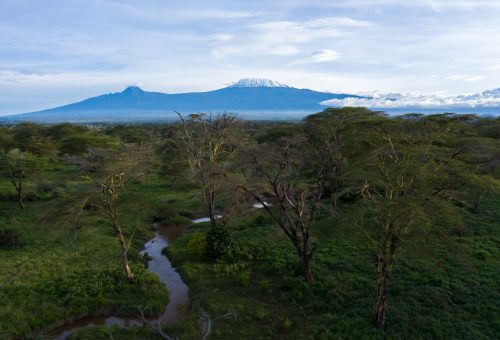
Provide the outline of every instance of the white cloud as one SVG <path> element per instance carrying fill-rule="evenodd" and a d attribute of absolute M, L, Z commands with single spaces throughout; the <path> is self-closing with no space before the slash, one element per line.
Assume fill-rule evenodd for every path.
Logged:
<path fill-rule="evenodd" d="M 334 99 L 325 101 L 320 104 L 327 106 L 339 107 L 350 106 L 358 106 L 370 108 L 423 108 L 428 109 L 451 108 L 465 108 L 488 107 L 500 107 L 500 88 L 494 90 L 486 91 L 472 95 L 463 95 L 446 97 L 435 95 L 423 95 L 397 94 L 393 93 L 389 94 L 377 94 L 370 98 L 356 98 Z"/>
<path fill-rule="evenodd" d="M 173 11 L 174 16 L 180 17 L 184 19 L 240 19 L 253 17 L 254 15 L 253 13 L 241 11 L 233 11 L 209 9 L 200 9 L 198 10 L 181 10 Z"/>
<path fill-rule="evenodd" d="M 230 41 L 234 39 L 234 35 L 226 33 L 218 33 L 210 36 L 210 41 L 217 43 L 218 42 L 225 42 Z"/>
<path fill-rule="evenodd" d="M 322 63 L 334 61 L 338 60 L 341 56 L 340 53 L 336 52 L 337 51 L 327 49 L 323 49 L 323 50 L 316 51 L 310 54 L 309 56 L 295 60 L 290 64 L 303 64 L 318 63 Z"/>
<path fill-rule="evenodd" d="M 311 20 L 301 21 L 291 21 L 287 20 L 256 23 L 246 26 L 244 30 L 238 36 L 234 36 L 232 40 L 218 40 L 216 44 L 212 44 L 213 48 L 212 54 L 217 58 L 221 58 L 229 55 L 254 53 L 285 56 L 299 54 L 304 45 L 338 37 L 344 37 L 352 34 L 352 30 L 373 26 L 372 22 L 364 20 L 357 20 L 345 17 L 323 17 Z M 338 59 L 339 55 L 335 51 L 329 50 L 321 50 L 310 56 L 309 61 L 303 60 L 297 63 L 314 62 L 322 62 Z"/>
<path fill-rule="evenodd" d="M 365 20 L 358 20 L 346 17 L 326 17 L 324 18 L 320 18 L 308 21 L 304 24 L 309 27 L 325 27 L 329 26 L 342 27 L 367 27 L 375 25 L 373 22 Z"/>
<path fill-rule="evenodd" d="M 313 52 L 311 56 L 310 57 L 311 62 L 323 62 L 334 61 L 340 58 L 340 54 L 338 52 L 331 50 L 327 49 L 324 49 L 324 50 Z"/>
<path fill-rule="evenodd" d="M 452 80 L 470 82 L 475 82 L 481 80 L 485 78 L 484 76 L 476 75 L 458 74 L 457 75 L 453 75 L 448 77 L 448 79 Z"/>

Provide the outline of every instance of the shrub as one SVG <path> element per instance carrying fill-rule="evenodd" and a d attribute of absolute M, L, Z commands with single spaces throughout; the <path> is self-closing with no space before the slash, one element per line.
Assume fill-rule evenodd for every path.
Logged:
<path fill-rule="evenodd" d="M 153 222 L 160 222 L 166 225 L 186 225 L 190 224 L 190 220 L 182 216 L 179 216 L 174 208 L 170 204 L 163 202 L 159 204 L 153 217 Z"/>
<path fill-rule="evenodd" d="M 473 235 L 473 231 L 469 228 L 465 226 L 460 226 L 453 228 L 451 231 L 451 235 L 460 237 L 464 237 Z"/>
<path fill-rule="evenodd" d="M 237 274 L 235 278 L 237 283 L 241 286 L 245 287 L 249 287 L 250 285 L 250 275 L 249 271 L 241 271 L 241 272 Z"/>
<path fill-rule="evenodd" d="M 253 224 L 255 226 L 266 226 L 272 224 L 274 222 L 272 218 L 266 215 L 259 215 L 254 219 Z"/>
<path fill-rule="evenodd" d="M 65 185 L 64 183 L 57 183 L 44 181 L 39 183 L 36 187 L 36 193 L 40 196 L 45 195 L 54 198 L 63 196 Z"/>
<path fill-rule="evenodd" d="M 259 281 L 258 280 L 258 285 L 263 291 L 270 292 L 271 290 L 271 281 L 267 279 L 263 279 Z"/>
<path fill-rule="evenodd" d="M 21 247 L 24 243 L 20 236 L 18 234 L 15 230 L 7 229 L 2 229 L 4 230 L 0 230 L 0 247 L 10 248 L 15 249 Z"/>
<path fill-rule="evenodd" d="M 226 224 L 221 223 L 217 223 L 216 227 L 212 228 L 207 234 L 206 241 L 206 253 L 208 258 L 214 261 L 219 259 L 232 260 L 234 259 L 236 251 L 236 245 L 230 233 L 228 228 Z"/>
<path fill-rule="evenodd" d="M 187 251 L 190 256 L 198 257 L 202 257 L 206 254 L 207 244 L 207 237 L 206 233 L 196 233 L 192 235 L 191 235 L 186 245 Z"/>
<path fill-rule="evenodd" d="M 175 209 L 173 209 L 171 205 L 164 202 L 162 202 L 157 206 L 156 211 L 153 217 L 153 221 L 156 222 L 162 222 L 164 221 L 169 217 L 173 215 L 177 215 Z"/>

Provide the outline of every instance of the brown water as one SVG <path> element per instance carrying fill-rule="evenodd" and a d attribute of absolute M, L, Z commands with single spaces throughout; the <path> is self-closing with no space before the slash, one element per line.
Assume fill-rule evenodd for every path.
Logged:
<path fill-rule="evenodd" d="M 159 319 L 162 325 L 169 325 L 181 320 L 186 316 L 189 304 L 188 288 L 176 270 L 172 266 L 168 258 L 161 253 L 162 249 L 171 244 L 180 237 L 185 230 L 185 227 L 173 226 L 165 226 L 157 225 L 158 230 L 155 234 L 155 237 L 146 243 L 141 255 L 147 252 L 151 259 L 148 264 L 148 269 L 159 277 L 161 282 L 166 286 L 169 296 L 169 301 L 164 312 Z M 87 327 L 104 326 L 116 326 L 125 327 L 142 325 L 143 321 L 137 317 L 118 317 L 111 315 L 106 316 L 92 316 L 81 319 L 59 328 L 51 334 L 51 338 L 59 340 L 65 339 L 71 334 L 77 330 Z M 150 321 L 158 322 L 158 319 L 151 318 Z"/>

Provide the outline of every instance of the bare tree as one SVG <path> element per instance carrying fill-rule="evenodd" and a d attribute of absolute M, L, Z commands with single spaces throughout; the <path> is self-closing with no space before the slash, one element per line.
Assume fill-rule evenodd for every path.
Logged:
<path fill-rule="evenodd" d="M 163 331 L 161 324 L 161 314 L 157 319 L 157 324 L 154 323 L 154 321 L 149 321 L 145 316 L 145 308 L 139 307 L 137 307 L 137 308 L 139 312 L 139 316 L 142 320 L 143 324 L 148 326 L 152 329 L 162 338 L 167 340 L 171 340 L 178 339 L 172 337 Z"/>
<path fill-rule="evenodd" d="M 100 192 L 100 203 L 93 203 L 108 220 L 114 232 L 119 244 L 121 252 L 121 263 L 123 272 L 128 282 L 135 282 L 135 278 L 130 268 L 128 258 L 128 252 L 132 238 L 126 243 L 122 228 L 119 221 L 118 210 L 118 191 L 124 184 L 124 173 L 108 175 L 103 181 L 96 180 L 87 175 L 83 177 L 94 184 Z"/>
<path fill-rule="evenodd" d="M 316 219 L 320 205 L 324 187 L 326 180 L 334 169 L 328 166 L 328 162 L 326 158 L 316 163 L 313 169 L 314 177 L 313 183 L 306 183 L 301 177 L 301 172 L 307 164 L 306 157 L 304 157 L 304 149 L 296 149 L 297 145 L 292 145 L 288 142 L 274 149 L 271 145 L 266 145 L 248 152 L 249 165 L 254 174 L 247 184 L 238 184 L 239 188 L 249 195 L 262 206 L 278 225 L 292 243 L 300 260 L 303 269 L 304 279 L 309 285 L 313 280 L 311 269 L 311 261 L 316 249 L 311 243 L 311 234 L 310 229 L 311 225 Z M 262 196 L 268 196 L 267 200 Z"/>
<path fill-rule="evenodd" d="M 227 113 L 219 114 L 195 114 L 189 115 L 187 119 L 178 113 L 181 121 L 182 127 L 181 141 L 186 149 L 186 153 L 189 164 L 195 178 L 199 182 L 212 227 L 216 227 L 216 215 L 215 210 L 216 194 L 219 187 L 219 180 L 221 176 L 226 176 L 226 168 L 231 157 L 235 150 L 236 146 L 235 140 L 232 137 L 236 123 L 236 115 Z"/>
<path fill-rule="evenodd" d="M 218 317 L 213 317 L 207 312 L 202 308 L 201 308 L 198 322 L 201 330 L 202 331 L 202 335 L 201 339 L 204 340 L 208 339 L 212 333 L 213 325 L 215 321 L 223 319 L 231 319 L 235 322 L 238 316 L 236 310 L 232 308 L 225 314 Z"/>

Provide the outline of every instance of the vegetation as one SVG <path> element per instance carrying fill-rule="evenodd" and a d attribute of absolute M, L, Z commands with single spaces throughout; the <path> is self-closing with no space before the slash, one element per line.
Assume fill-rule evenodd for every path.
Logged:
<path fill-rule="evenodd" d="M 302 123 L 243 122 L 230 115 L 195 115 L 177 124 L 87 127 L 68 124 L 45 126 L 30 124 L 0 127 L 0 338 L 13 339 L 45 336 L 61 325 L 85 316 L 99 314 L 157 316 L 164 310 L 168 294 L 156 275 L 147 270 L 147 256 L 138 254 L 158 223 L 185 230 L 182 236 L 163 251 L 188 284 L 191 308 L 186 318 L 174 324 L 148 327 L 86 327 L 70 335 L 72 339 L 114 338 L 247 339 L 302 338 L 306 339 L 367 338 L 495 338 L 500 331 L 500 296 L 498 289 L 500 260 L 500 120 L 455 114 L 390 116 L 360 108 L 331 109 L 306 117 Z M 190 219 L 208 216 L 209 223 L 191 224 Z"/>

